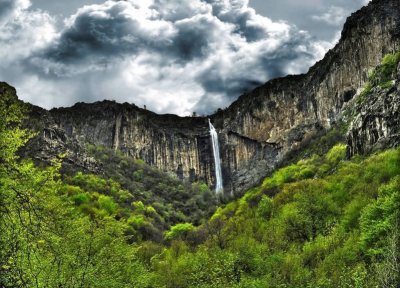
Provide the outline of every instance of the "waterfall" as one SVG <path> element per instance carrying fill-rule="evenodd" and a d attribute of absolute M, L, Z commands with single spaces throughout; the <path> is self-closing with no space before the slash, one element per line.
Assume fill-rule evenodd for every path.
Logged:
<path fill-rule="evenodd" d="M 216 181 L 216 189 L 215 189 L 217 194 L 222 194 L 223 192 L 223 184 L 222 177 L 221 164 L 220 153 L 219 149 L 218 136 L 217 132 L 214 127 L 211 123 L 209 118 L 209 125 L 212 142 L 213 148 L 213 152 L 215 165 Z"/>

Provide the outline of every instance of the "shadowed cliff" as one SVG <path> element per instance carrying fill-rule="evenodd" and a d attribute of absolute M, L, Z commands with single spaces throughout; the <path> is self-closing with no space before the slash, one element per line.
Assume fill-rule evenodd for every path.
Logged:
<path fill-rule="evenodd" d="M 351 16 L 345 24 L 340 41 L 323 59 L 312 67 L 307 74 L 275 79 L 249 93 L 244 94 L 228 108 L 209 117 L 219 133 L 223 176 L 226 193 L 239 193 L 255 185 L 268 173 L 290 152 L 300 147 L 305 140 L 319 131 L 330 128 L 344 117 L 345 108 L 359 93 L 367 80 L 370 69 L 378 65 L 385 54 L 400 50 L 400 2 L 396 0 L 375 0 Z M 41 131 L 40 136 L 30 147 L 30 152 L 39 160 L 49 161 L 56 153 L 68 151 L 70 156 L 66 157 L 66 162 L 90 170 L 100 169 L 85 153 L 85 145 L 89 143 L 119 150 L 134 158 L 141 158 L 147 163 L 191 181 L 202 180 L 212 186 L 215 185 L 213 156 L 207 118 L 199 117 L 180 117 L 173 115 L 158 115 L 129 103 L 120 104 L 110 101 L 104 101 L 91 104 L 78 103 L 72 107 L 55 109 L 48 111 L 35 107 L 31 117 L 42 125 L 35 125 L 35 129 Z M 363 152 L 351 147 L 357 140 L 350 141 L 350 151 Z"/>

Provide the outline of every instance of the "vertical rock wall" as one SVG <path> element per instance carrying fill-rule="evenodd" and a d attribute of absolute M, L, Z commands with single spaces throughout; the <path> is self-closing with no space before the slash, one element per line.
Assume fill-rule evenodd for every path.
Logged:
<path fill-rule="evenodd" d="M 282 158 L 286 153 L 299 146 L 307 136 L 322 128 L 329 128 L 341 115 L 343 105 L 351 100 L 367 79 L 368 71 L 379 63 L 384 54 L 400 50 L 400 0 L 374 0 L 368 6 L 353 14 L 345 24 L 341 39 L 334 49 L 328 52 L 325 58 L 312 67 L 307 74 L 276 79 L 242 96 L 228 108 L 210 117 L 219 134 L 225 190 L 228 194 L 241 192 L 259 182 Z M 201 180 L 212 186 L 215 182 L 212 149 L 206 118 L 196 117 L 181 118 L 173 115 L 158 115 L 129 104 L 119 104 L 107 101 L 90 104 L 79 103 L 70 108 L 55 109 L 48 112 L 54 121 L 56 128 L 64 131 L 68 138 L 81 143 L 91 143 L 119 150 L 135 158 L 143 159 L 149 164 L 192 181 Z"/>
<path fill-rule="evenodd" d="M 382 89 L 379 85 L 373 88 L 372 92 L 353 108 L 353 112 L 356 118 L 352 121 L 347 138 L 348 142 L 348 157 L 358 154 L 364 154 L 372 152 L 374 149 L 395 147 L 400 145 L 400 62 L 396 74 L 393 78 L 394 83 L 393 87 Z"/>

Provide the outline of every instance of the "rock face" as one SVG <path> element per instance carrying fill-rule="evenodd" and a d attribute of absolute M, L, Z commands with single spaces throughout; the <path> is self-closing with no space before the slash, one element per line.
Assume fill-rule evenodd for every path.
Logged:
<path fill-rule="evenodd" d="M 75 139 L 81 143 L 89 143 L 103 146 L 122 151 L 126 154 L 135 158 L 140 159 L 165 171 L 173 172 L 180 178 L 187 178 L 191 181 L 201 180 L 212 184 L 214 180 L 214 170 L 210 138 L 208 128 L 208 123 L 206 118 L 189 117 L 183 118 L 173 115 L 159 115 L 130 104 L 119 104 L 112 101 L 105 101 L 92 104 L 79 103 L 70 108 L 53 109 L 49 112 L 56 125 L 65 132 L 69 138 Z"/>
<path fill-rule="evenodd" d="M 276 79 L 242 96 L 228 108 L 209 117 L 219 133 L 223 174 L 226 193 L 238 193 L 254 185 L 276 166 L 287 153 L 300 145 L 305 138 L 319 129 L 328 128 L 340 117 L 343 106 L 352 99 L 367 79 L 369 70 L 377 65 L 385 54 L 400 50 L 400 0 L 374 0 L 368 6 L 353 14 L 346 22 L 341 39 L 334 49 L 328 52 L 324 59 L 312 67 L 307 74 Z M 173 115 L 158 115 L 129 104 L 119 104 L 107 101 L 90 104 L 79 103 L 72 107 L 40 112 L 41 117 L 48 117 L 55 133 L 43 132 L 43 138 L 61 137 L 58 142 L 78 143 L 82 148 L 85 142 L 120 150 L 133 157 L 143 159 L 149 164 L 154 165 L 165 171 L 175 172 L 178 177 L 193 180 L 203 180 L 212 186 L 215 182 L 215 177 L 211 141 L 206 118 L 196 117 L 181 118 Z M 364 139 L 381 138 L 381 134 L 388 135 L 390 129 L 395 129 L 390 121 L 392 114 L 388 113 L 389 100 L 399 104 L 398 97 L 388 93 L 386 99 L 377 103 L 382 115 L 376 118 L 360 120 L 362 131 L 354 130 L 351 142 L 354 143 L 354 153 L 362 152 L 369 148 L 360 144 Z M 381 132 L 375 133 L 378 125 Z"/>
<path fill-rule="evenodd" d="M 356 114 L 355 118 L 352 122 L 348 134 L 348 157 L 352 156 L 356 154 L 364 154 L 369 153 L 376 149 L 383 148 L 388 148 L 395 147 L 400 145 L 400 63 L 399 63 L 393 85 L 393 87 L 383 89 L 378 86 L 373 89 L 372 93 L 363 99 L 362 103 L 358 104 L 355 110 Z"/>
<path fill-rule="evenodd" d="M 245 188 L 254 184 L 259 179 L 256 171 L 265 171 L 269 169 L 291 150 L 298 147 L 307 136 L 322 128 L 329 129 L 341 116 L 344 105 L 352 99 L 368 79 L 368 71 L 378 65 L 385 54 L 392 53 L 400 50 L 400 0 L 376 0 L 352 15 L 347 21 L 343 30 L 341 39 L 334 49 L 328 52 L 324 59 L 312 67 L 306 75 L 291 76 L 273 80 L 249 93 L 242 96 L 226 110 L 213 116 L 216 126 L 221 129 L 226 139 L 223 159 L 227 171 L 231 172 L 232 182 L 232 191 L 236 187 Z M 238 165 L 230 160 L 229 155 L 240 153 L 245 149 L 238 146 L 229 135 L 237 137 L 246 137 L 259 145 L 258 153 L 244 153 L 246 157 L 241 158 Z"/>
<path fill-rule="evenodd" d="M 38 135 L 32 139 L 21 153 L 22 153 L 37 161 L 49 163 L 55 158 L 62 157 L 64 166 L 72 167 L 75 170 L 82 170 L 86 172 L 101 173 L 102 169 L 95 159 L 88 154 L 83 143 L 74 138 L 69 136 L 66 131 L 58 126 L 55 122 L 50 112 L 47 111 L 39 107 L 31 106 L 30 116 L 26 125 L 29 129 L 38 131 Z"/>

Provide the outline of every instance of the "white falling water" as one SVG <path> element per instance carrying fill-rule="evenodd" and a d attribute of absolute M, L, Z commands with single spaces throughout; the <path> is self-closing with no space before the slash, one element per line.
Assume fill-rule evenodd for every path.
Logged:
<path fill-rule="evenodd" d="M 215 189 L 217 194 L 222 194 L 223 192 L 223 184 L 221 166 L 220 152 L 219 149 L 218 136 L 217 132 L 214 127 L 211 123 L 209 118 L 209 124 L 210 132 L 212 140 L 214 159 L 215 164 L 216 182 L 216 189 Z"/>

